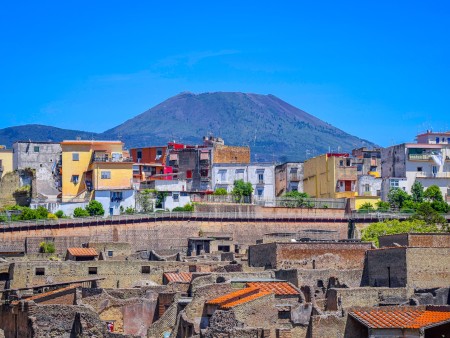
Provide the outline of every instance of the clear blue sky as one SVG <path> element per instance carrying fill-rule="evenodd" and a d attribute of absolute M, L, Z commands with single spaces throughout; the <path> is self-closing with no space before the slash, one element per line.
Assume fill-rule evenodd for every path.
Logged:
<path fill-rule="evenodd" d="M 0 3 L 0 128 L 30 123 L 48 124 L 58 127 L 100 132 L 115 126 L 180 92 L 239 91 L 274 95 L 350 133 L 373 141 L 383 146 L 413 140 L 418 130 L 450 130 L 450 3 L 446 1 L 168 1 L 8 1 Z"/>

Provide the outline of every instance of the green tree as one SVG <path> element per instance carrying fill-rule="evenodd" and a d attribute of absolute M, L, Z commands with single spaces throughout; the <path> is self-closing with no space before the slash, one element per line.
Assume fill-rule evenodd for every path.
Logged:
<path fill-rule="evenodd" d="M 432 208 L 439 213 L 447 213 L 450 211 L 450 207 L 448 203 L 444 201 L 433 201 L 431 204 Z"/>
<path fill-rule="evenodd" d="M 86 217 L 90 216 L 89 212 L 87 210 L 80 207 L 78 207 L 74 209 L 73 215 L 75 218 Z"/>
<path fill-rule="evenodd" d="M 411 199 L 411 197 L 402 189 L 396 188 L 394 188 L 389 191 L 388 198 L 389 203 L 392 209 L 396 209 L 399 210 L 402 208 L 405 201 Z"/>
<path fill-rule="evenodd" d="M 214 191 L 213 195 L 217 195 L 221 196 L 226 195 L 228 194 L 227 190 L 224 188 L 218 188 Z"/>
<path fill-rule="evenodd" d="M 377 247 L 379 246 L 379 237 L 385 235 L 397 234 L 401 233 L 416 232 L 424 233 L 429 232 L 440 232 L 439 228 L 434 224 L 428 224 L 422 220 L 416 219 L 401 221 L 394 219 L 370 224 L 369 226 L 362 230 L 362 240 L 374 242 Z"/>
<path fill-rule="evenodd" d="M 55 212 L 55 216 L 59 218 L 65 218 L 65 215 L 63 211 L 61 210 L 59 210 Z"/>
<path fill-rule="evenodd" d="M 253 188 L 250 182 L 245 182 L 241 179 L 242 180 L 238 180 L 234 181 L 234 185 L 233 189 L 231 193 L 235 198 L 236 202 L 243 202 L 245 196 L 246 197 L 250 197 L 253 191 Z"/>
<path fill-rule="evenodd" d="M 155 192 L 154 190 L 146 189 L 139 192 L 139 194 L 138 201 L 142 211 L 146 213 L 152 212 L 154 207 L 153 204 L 152 199 Z"/>
<path fill-rule="evenodd" d="M 95 200 L 91 200 L 87 206 L 85 208 L 87 212 L 88 212 L 90 216 L 104 216 L 105 212 L 102 204 L 99 202 Z"/>
<path fill-rule="evenodd" d="M 163 203 L 166 197 L 169 195 L 168 192 L 161 192 L 161 191 L 156 193 L 156 198 L 155 207 L 157 208 L 161 208 L 163 207 Z"/>
<path fill-rule="evenodd" d="M 282 195 L 280 203 L 281 206 L 294 208 L 295 207 L 310 207 L 310 205 L 304 200 L 310 197 L 307 193 L 295 191 L 291 191 Z"/>
<path fill-rule="evenodd" d="M 401 209 L 400 210 L 401 212 L 408 213 L 414 213 L 414 212 L 417 208 L 419 203 L 414 202 L 412 199 L 408 199 L 404 201 Z"/>
<path fill-rule="evenodd" d="M 442 202 L 444 201 L 442 193 L 440 189 L 437 185 L 431 185 L 425 190 L 424 195 L 424 196 L 428 201 L 433 202 L 435 201 Z"/>
<path fill-rule="evenodd" d="M 448 225 L 447 224 L 446 218 L 441 215 L 432 207 L 432 203 L 428 202 L 423 202 L 418 205 L 416 212 L 416 214 L 412 216 L 412 219 L 419 220 L 431 225 L 440 225 L 444 227 L 445 229 Z"/>
<path fill-rule="evenodd" d="M 416 180 L 412 186 L 411 189 L 412 201 L 418 203 L 422 203 L 424 200 L 424 190 L 423 186 L 420 182 Z"/>

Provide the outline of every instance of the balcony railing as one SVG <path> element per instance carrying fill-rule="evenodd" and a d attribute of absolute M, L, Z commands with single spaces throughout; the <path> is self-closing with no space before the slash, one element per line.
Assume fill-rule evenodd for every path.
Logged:
<path fill-rule="evenodd" d="M 431 156 L 431 154 L 409 154 L 408 156 L 409 160 L 416 161 L 428 161 L 432 159 Z"/>
<path fill-rule="evenodd" d="M 437 173 L 421 172 L 417 172 L 416 177 L 421 178 L 450 178 L 450 172 Z"/>
<path fill-rule="evenodd" d="M 93 157 L 93 162 L 107 162 L 111 163 L 122 162 L 134 162 L 132 158 L 120 158 L 102 157 Z"/>
<path fill-rule="evenodd" d="M 299 174 L 289 174 L 289 181 L 301 181 L 302 179 L 301 175 Z"/>

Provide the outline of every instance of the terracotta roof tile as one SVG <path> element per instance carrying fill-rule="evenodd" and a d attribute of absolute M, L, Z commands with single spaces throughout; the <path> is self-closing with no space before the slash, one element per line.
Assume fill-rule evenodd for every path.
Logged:
<path fill-rule="evenodd" d="M 85 257 L 98 256 L 96 249 L 92 248 L 68 248 L 67 250 L 72 256 L 81 257 Z"/>
<path fill-rule="evenodd" d="M 186 272 L 181 272 L 177 273 L 173 272 L 167 272 L 165 273 L 164 274 L 165 279 L 166 278 L 168 282 L 181 282 L 190 283 L 192 279 L 192 273 Z"/>
<path fill-rule="evenodd" d="M 227 309 L 243 304 L 261 297 L 266 296 L 272 294 L 272 292 L 264 291 L 258 291 L 260 292 L 251 295 L 244 298 L 242 298 L 233 302 L 227 303 L 220 306 L 221 309 Z"/>
<path fill-rule="evenodd" d="M 236 300 L 250 295 L 258 292 L 260 290 L 254 287 L 247 287 L 224 295 L 213 299 L 208 301 L 207 304 L 215 305 L 219 305 L 228 302 Z"/>
<path fill-rule="evenodd" d="M 220 309 L 229 309 L 238 305 L 243 304 L 258 298 L 268 295 L 272 294 L 274 292 L 266 291 L 262 291 L 258 288 L 250 286 L 243 289 L 235 291 L 208 301 L 207 304 L 212 305 L 218 305 Z"/>
<path fill-rule="evenodd" d="M 286 282 L 249 282 L 246 286 L 259 288 L 262 291 L 267 291 L 275 293 L 277 295 L 299 295 L 299 291 L 294 288 L 290 283 Z"/>
<path fill-rule="evenodd" d="M 365 311 L 354 311 L 349 313 L 350 315 L 358 320 L 369 328 L 405 328 L 418 329 L 442 322 L 450 321 L 450 311 L 434 310 L 428 310 L 409 308 L 400 308 L 396 310 L 384 309 L 377 309 Z"/>

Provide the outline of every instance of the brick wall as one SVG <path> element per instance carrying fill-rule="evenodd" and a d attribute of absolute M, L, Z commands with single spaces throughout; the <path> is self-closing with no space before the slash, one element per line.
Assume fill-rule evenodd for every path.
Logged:
<path fill-rule="evenodd" d="M 395 245 L 394 243 L 404 246 L 417 247 L 425 247 L 432 248 L 443 247 L 450 248 L 450 233 L 446 233 L 432 234 L 433 233 L 416 234 L 412 233 L 410 234 L 404 233 L 406 234 L 399 234 L 383 236 L 379 237 L 380 247 L 391 247 Z"/>
<path fill-rule="evenodd" d="M 411 288 L 425 288 L 448 287 L 450 283 L 450 248 L 408 248 L 406 253 L 407 275 L 408 286 Z"/>
<path fill-rule="evenodd" d="M 250 147 L 228 146 L 224 145 L 216 144 L 213 151 L 213 163 L 250 163 Z"/>
<path fill-rule="evenodd" d="M 386 249 L 369 250 L 367 253 L 367 266 L 369 281 L 369 286 L 386 287 L 405 287 L 407 283 L 406 248 L 390 248 Z"/>

